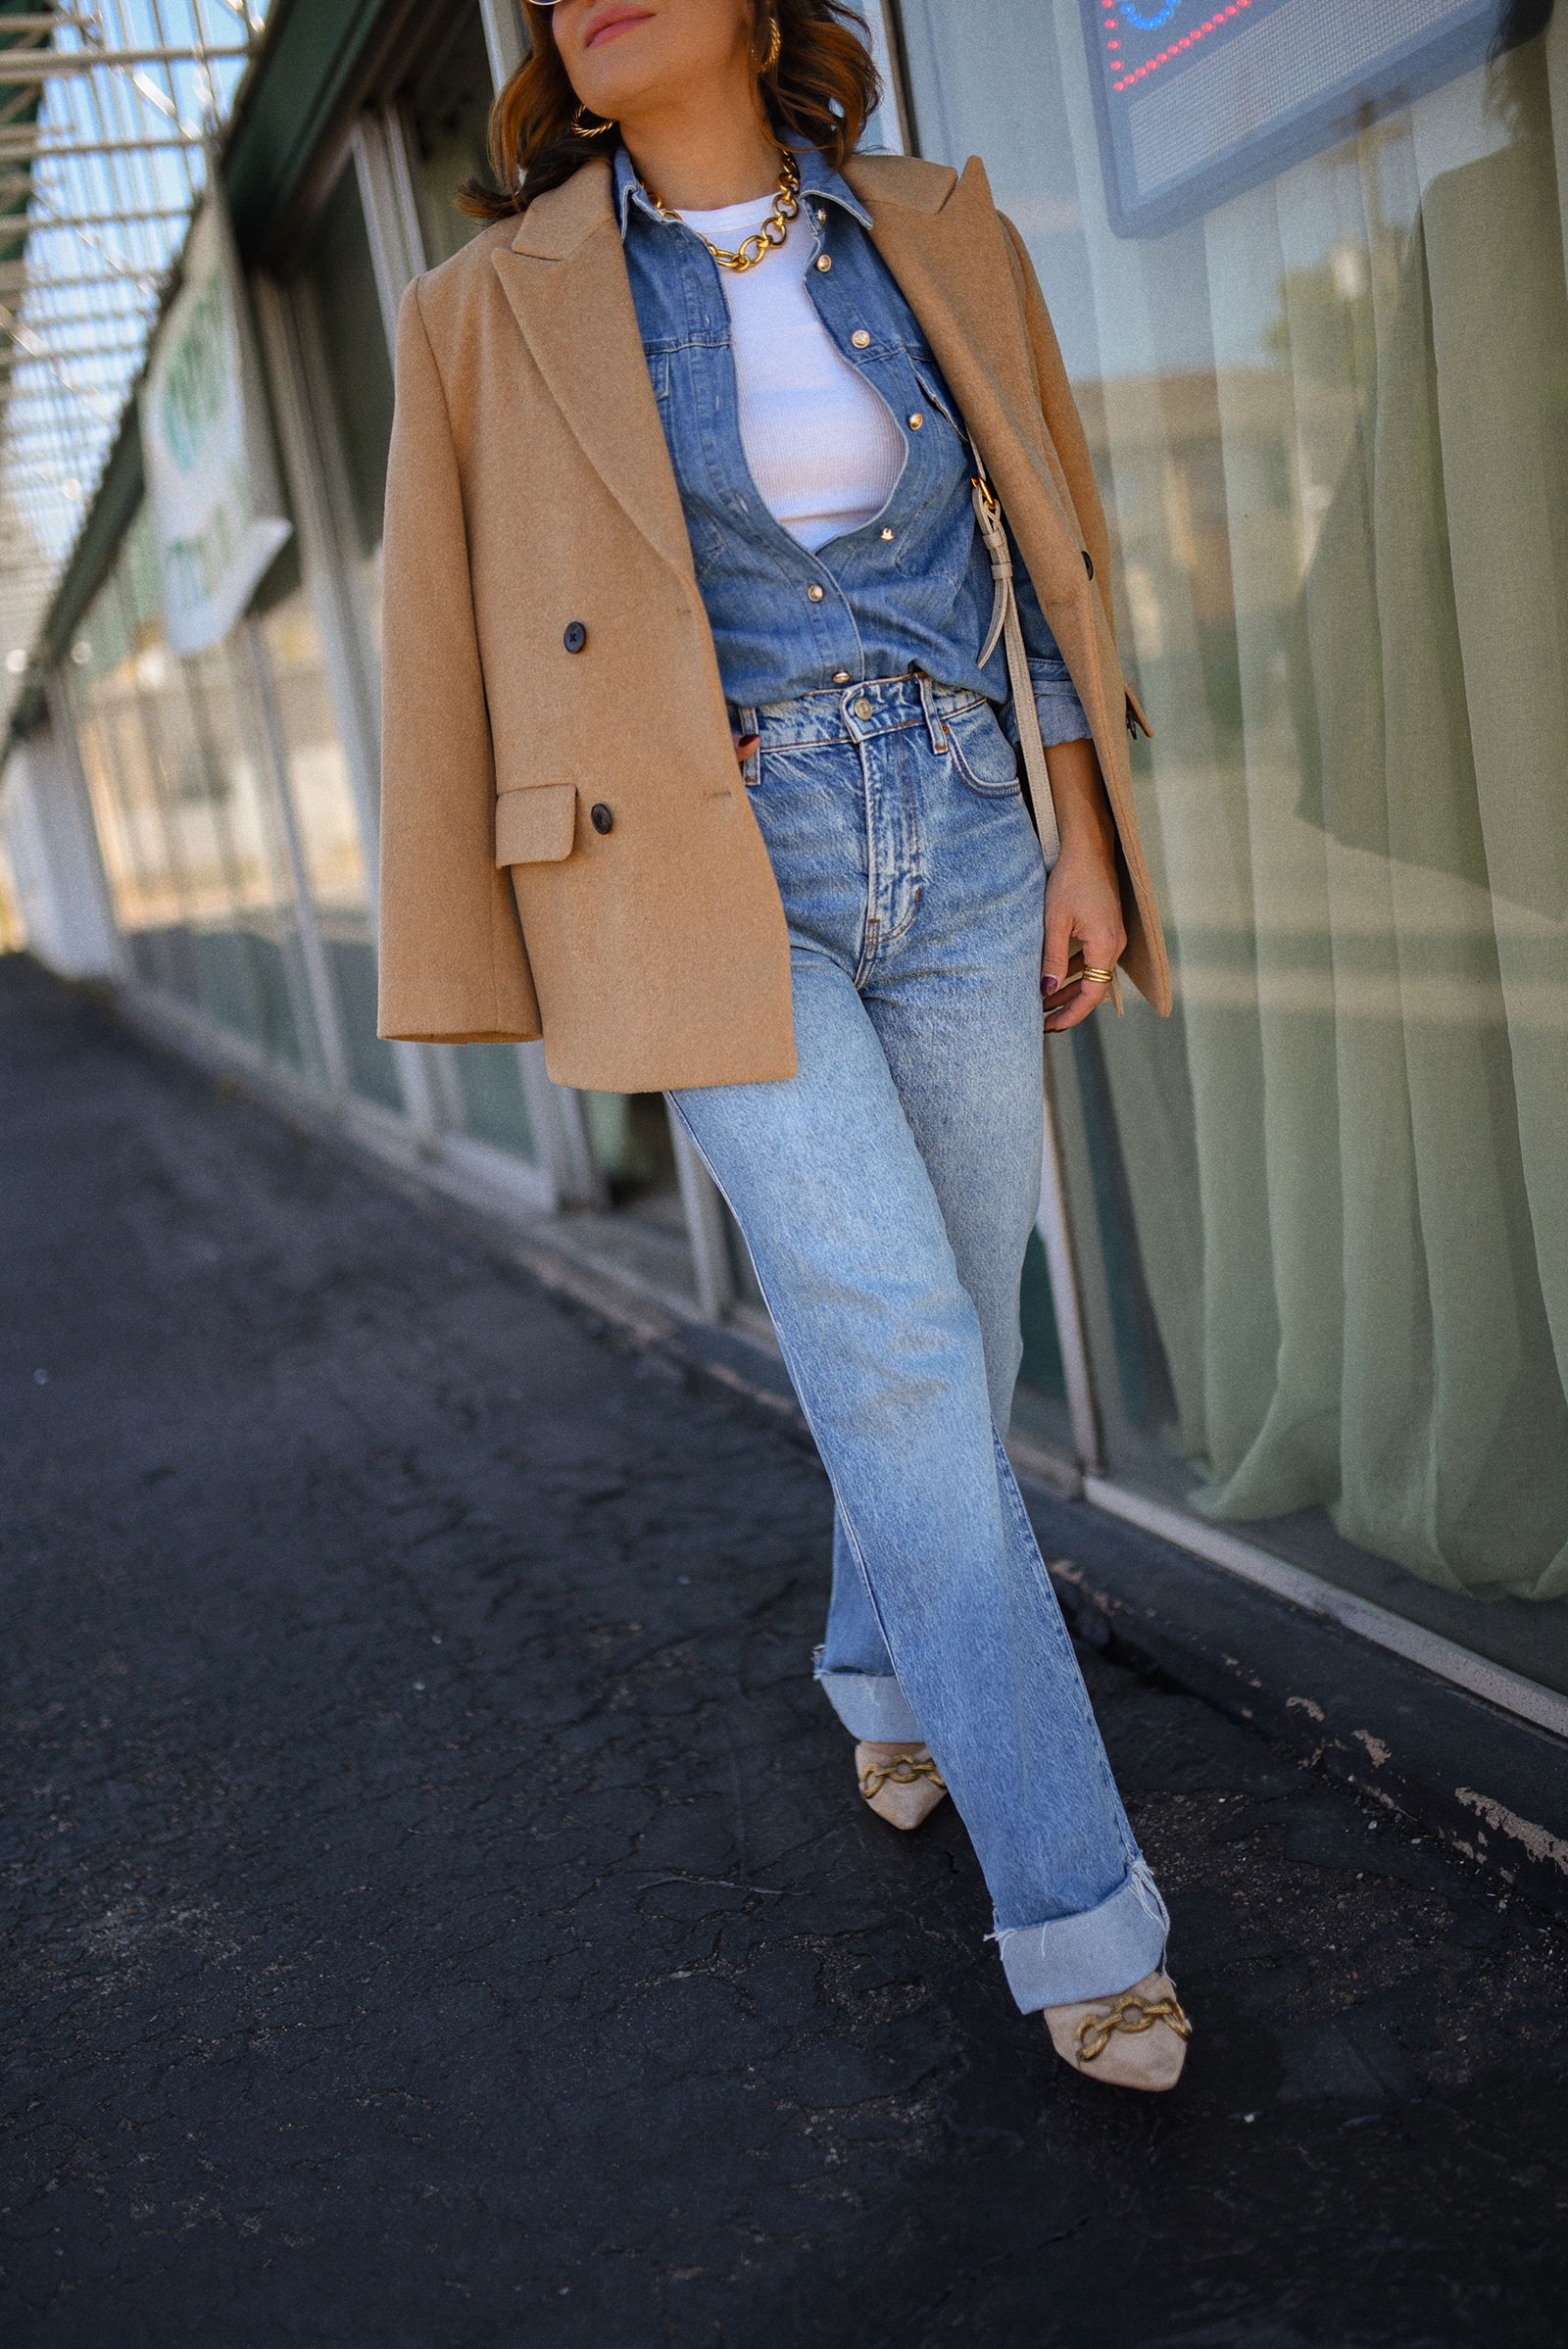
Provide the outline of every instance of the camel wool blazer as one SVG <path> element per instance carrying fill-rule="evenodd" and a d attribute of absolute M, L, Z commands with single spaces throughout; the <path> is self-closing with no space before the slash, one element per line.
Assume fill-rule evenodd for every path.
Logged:
<path fill-rule="evenodd" d="M 633 305 L 606 162 L 597 160 L 410 287 L 401 310 L 385 523 L 379 1031 L 385 1037 L 453 1042 L 544 1038 L 550 1075 L 564 1085 L 628 1092 L 787 1078 L 795 1072 L 788 937 L 780 898 L 735 759 L 719 674 Z M 1113 638 L 1106 531 L 1087 447 L 1045 304 L 1018 234 L 997 212 L 978 159 L 962 172 L 907 158 L 855 158 L 844 174 L 872 217 L 874 242 L 917 317 L 985 461 L 1091 723 L 1118 829 L 1128 974 L 1157 1010 L 1169 1009 L 1168 966 L 1130 795 L 1126 690 Z"/>

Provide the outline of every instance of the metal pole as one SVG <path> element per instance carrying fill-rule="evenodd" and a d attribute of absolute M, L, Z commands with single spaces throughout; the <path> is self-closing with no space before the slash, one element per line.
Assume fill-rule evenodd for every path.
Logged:
<path fill-rule="evenodd" d="M 1041 1197 L 1037 1226 L 1047 1256 L 1058 1341 L 1065 1376 L 1068 1408 L 1075 1448 L 1082 1468 L 1091 1474 L 1101 1467 L 1100 1438 L 1094 1404 L 1092 1379 L 1072 1243 L 1050 1074 L 1048 1052 L 1044 1098 L 1045 1119 Z"/>
<path fill-rule="evenodd" d="M 700 1313 L 710 1323 L 721 1323 L 735 1300 L 735 1285 L 724 1223 L 725 1209 L 722 1198 L 680 1117 L 666 1106 L 683 1208 L 692 1248 Z"/>
<path fill-rule="evenodd" d="M 523 63 L 528 53 L 528 45 L 516 0 L 480 0 L 480 9 L 495 88 L 498 92 Z"/>
<path fill-rule="evenodd" d="M 516 1045 L 530 1124 L 559 1201 L 598 1209 L 608 1205 L 608 1185 L 593 1157 L 580 1097 L 573 1089 L 556 1085 L 548 1073 L 543 1041 L 533 1040 Z"/>
<path fill-rule="evenodd" d="M 883 141 L 888 148 L 905 154 L 912 151 L 907 109 L 900 73 L 898 41 L 890 0 L 869 0 L 864 10 L 870 49 L 884 87 L 879 125 Z"/>
<path fill-rule="evenodd" d="M 355 164 L 389 353 L 395 354 L 399 307 L 409 283 L 425 267 L 422 251 L 410 251 L 409 224 L 396 180 L 387 130 L 383 121 L 368 113 L 356 122 L 352 139 Z"/>
<path fill-rule="evenodd" d="M 334 1108 L 340 1109 L 349 1090 L 348 1063 L 339 1022 L 337 1002 L 316 917 L 308 870 L 288 778 L 286 749 L 267 651 L 260 623 L 253 614 L 246 614 L 241 626 L 280 826 L 295 892 L 297 928 L 313 1012 Z"/>
<path fill-rule="evenodd" d="M 103 958 L 113 976 L 122 978 L 129 974 L 130 964 L 119 924 L 73 710 L 58 670 L 50 668 L 43 683 L 52 733 L 75 807 L 85 864 L 91 879 L 94 917 L 101 934 Z"/>

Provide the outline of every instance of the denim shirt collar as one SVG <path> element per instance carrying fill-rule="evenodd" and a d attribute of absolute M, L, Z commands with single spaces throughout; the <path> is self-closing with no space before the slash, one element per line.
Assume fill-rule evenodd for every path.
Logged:
<path fill-rule="evenodd" d="M 832 202 L 868 231 L 872 225 L 871 216 L 818 150 L 796 150 L 801 171 L 803 197 Z M 632 202 L 652 220 L 660 220 L 624 145 L 617 147 L 613 160 L 612 194 L 620 234 L 625 240 Z"/>

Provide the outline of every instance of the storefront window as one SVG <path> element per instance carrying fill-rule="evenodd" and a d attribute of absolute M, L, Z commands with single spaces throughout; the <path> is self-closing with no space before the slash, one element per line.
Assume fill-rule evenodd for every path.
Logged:
<path fill-rule="evenodd" d="M 662 1094 L 627 1095 L 587 1092 L 582 1099 L 588 1141 L 613 1204 L 640 1203 L 646 1211 L 657 1201 L 662 1201 L 671 1216 L 679 1219 L 679 1196 L 667 1110 Z"/>
<path fill-rule="evenodd" d="M 135 677 L 136 629 L 117 577 L 112 576 L 89 610 L 75 643 L 67 676 L 77 738 L 116 920 L 136 978 L 194 1004 L 199 1001 L 195 956 L 137 699 Z"/>
<path fill-rule="evenodd" d="M 1023 1347 L 1012 1423 L 1017 1434 L 1049 1444 L 1070 1463 L 1075 1444 L 1067 1407 L 1066 1383 L 1048 1264 L 1039 1232 L 1032 1234 L 1027 1248 L 1020 1294 L 1020 1323 Z"/>
<path fill-rule="evenodd" d="M 403 1105 L 393 1050 L 376 1036 L 374 950 L 368 889 L 360 825 L 343 741 L 333 707 L 314 612 L 307 592 L 280 563 L 282 595 L 260 614 L 259 626 L 295 823 L 317 928 L 331 975 L 350 1082 L 357 1093 L 397 1110 Z"/>
<path fill-rule="evenodd" d="M 273 1057 L 301 1068 L 304 991 L 290 879 L 254 726 L 236 700 L 223 648 L 182 662 L 166 646 L 158 613 L 155 559 L 146 518 L 140 516 L 128 534 L 111 580 L 92 611 L 74 661 L 84 764 L 106 841 L 106 860 L 119 916 L 140 975 L 176 993 Z"/>
<path fill-rule="evenodd" d="M 462 15 L 447 45 L 405 110 L 410 141 L 416 166 L 416 183 L 427 264 L 431 268 L 454 256 L 485 223 L 458 211 L 453 199 L 456 189 L 472 174 L 491 181 L 487 150 L 488 116 L 495 95 L 480 11 L 475 6 Z"/>
<path fill-rule="evenodd" d="M 1568 612 L 1568 318 L 1561 227 L 1568 181 L 1568 26 L 1539 0 L 1504 12 L 1515 45 L 1445 77 L 1413 51 L 1405 78 L 1304 153 L 1295 130 L 1272 163 L 1265 120 L 1242 122 L 1239 33 L 1223 29 L 1202 72 L 1172 49 L 1200 9 L 1163 7 L 1158 38 L 1063 0 L 905 0 L 903 19 L 920 150 L 957 165 L 978 151 L 1041 271 L 1113 519 L 1123 655 L 1156 730 L 1134 756 L 1139 808 L 1177 969 L 1176 1016 L 1101 1017 L 1051 1052 L 1103 1437 L 1112 1470 L 1564 1686 L 1568 1626 L 1517 1600 L 1568 1593 L 1568 1195 L 1559 1164 L 1568 1094 L 1568 828 L 1560 772 Z M 1160 43 L 1191 80 L 1162 102 L 1163 160 L 1130 77 Z M 1316 11 L 1348 55 L 1371 40 L 1369 12 L 1347 0 Z"/>
<path fill-rule="evenodd" d="M 335 503 L 338 535 L 356 570 L 363 599 L 362 615 L 377 661 L 381 642 L 381 538 L 386 470 L 394 405 L 393 369 L 355 171 L 343 170 L 317 225 L 300 287 L 300 316 L 313 388 L 318 396 L 318 424 L 329 491 Z"/>
<path fill-rule="evenodd" d="M 535 1163 L 539 1155 L 526 1101 L 521 1060 L 516 1046 L 507 1044 L 475 1044 L 436 1049 L 449 1079 L 445 1085 L 447 1121 L 455 1129 Z"/>

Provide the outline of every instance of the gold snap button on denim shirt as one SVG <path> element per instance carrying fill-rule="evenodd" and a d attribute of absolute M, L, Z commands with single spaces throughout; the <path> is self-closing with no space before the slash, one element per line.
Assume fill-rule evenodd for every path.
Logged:
<path fill-rule="evenodd" d="M 788 534 L 760 498 L 743 451 L 728 305 L 718 269 L 696 231 L 654 211 L 623 148 L 614 157 L 615 199 L 639 329 L 682 500 L 699 584 L 712 631 L 725 697 L 733 707 L 757 708 L 842 683 L 921 672 L 951 689 L 980 692 L 1000 708 L 1010 700 L 1004 657 L 1000 645 L 983 670 L 977 660 L 992 611 L 993 582 L 969 500 L 970 454 L 955 402 L 913 313 L 870 241 L 868 212 L 817 152 L 799 157 L 813 249 L 802 265 L 808 296 L 840 353 L 885 400 L 905 441 L 904 466 L 882 513 L 809 553 Z M 1086 737 L 1091 729 L 1021 562 L 1017 599 L 1046 743 Z M 781 254 L 766 266 L 791 266 Z"/>

